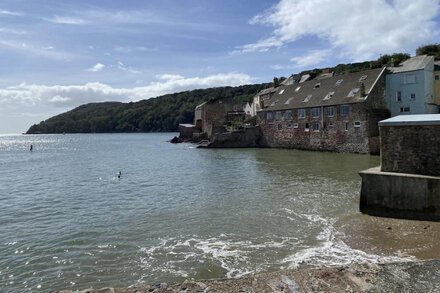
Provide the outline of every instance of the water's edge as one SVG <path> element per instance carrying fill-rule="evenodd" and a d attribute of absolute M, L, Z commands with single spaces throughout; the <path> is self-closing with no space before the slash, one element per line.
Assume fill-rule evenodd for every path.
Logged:
<path fill-rule="evenodd" d="M 250 275 L 235 279 L 188 280 L 182 283 L 170 285 L 163 283 L 158 283 L 141 287 L 121 288 L 85 289 L 79 293 L 108 293 L 179 292 L 305 292 L 366 292 L 402 292 L 440 292 L 440 275 L 436 274 L 440 267 L 440 260 L 429 260 L 425 261 L 404 262 L 377 264 L 353 264 L 346 266 L 329 268 L 321 267 L 309 267 L 305 266 L 292 270 L 283 270 L 275 272 Z M 79 291 L 62 290 L 64 291 L 55 291 L 52 293 L 71 293 Z"/>

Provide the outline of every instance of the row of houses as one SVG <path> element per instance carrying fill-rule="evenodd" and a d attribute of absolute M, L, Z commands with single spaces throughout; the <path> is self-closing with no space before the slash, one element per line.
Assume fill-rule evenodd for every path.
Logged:
<path fill-rule="evenodd" d="M 317 77 L 294 75 L 284 81 L 276 88 L 267 88 L 258 93 L 250 104 L 243 104 L 231 98 L 213 99 L 196 107 L 194 125 L 181 126 L 181 135 L 186 131 L 187 135 L 199 136 L 203 135 L 211 141 L 215 141 L 216 135 L 227 132 L 237 121 L 241 121 L 245 132 L 247 127 L 256 125 L 259 129 L 259 134 L 250 145 L 258 145 L 264 147 L 274 147 L 375 154 L 379 153 L 379 136 L 378 121 L 393 116 L 404 114 L 420 114 L 439 113 L 440 101 L 440 64 L 435 64 L 433 57 L 424 55 L 411 58 L 394 67 L 374 69 L 338 75 L 334 75 L 330 70 Z"/>

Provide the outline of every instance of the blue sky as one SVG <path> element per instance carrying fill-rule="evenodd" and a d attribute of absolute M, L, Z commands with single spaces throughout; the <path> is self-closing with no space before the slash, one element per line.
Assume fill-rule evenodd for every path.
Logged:
<path fill-rule="evenodd" d="M 330 66 L 342 63 L 375 59 L 381 54 L 404 51 L 413 54 L 418 45 L 439 42 L 439 0 L 376 0 L 364 1 L 332 0 L 280 0 L 276 1 L 222 0 L 102 1 L 67 0 L 63 1 L 2 0 L 0 4 L 0 116 L 0 133 L 25 132 L 30 125 L 85 103 L 104 101 L 135 101 L 173 92 L 197 88 L 267 82 L 275 76 L 285 76 L 310 68 Z"/>

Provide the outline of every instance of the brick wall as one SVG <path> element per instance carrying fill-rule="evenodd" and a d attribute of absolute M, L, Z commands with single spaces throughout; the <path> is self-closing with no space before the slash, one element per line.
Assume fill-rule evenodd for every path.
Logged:
<path fill-rule="evenodd" d="M 408 125 L 404 126 L 381 126 L 380 130 L 381 136 L 381 170 L 385 172 L 395 172 L 415 174 L 440 176 L 440 125 L 434 125 L 430 126 L 416 125 L 413 126 Z"/>

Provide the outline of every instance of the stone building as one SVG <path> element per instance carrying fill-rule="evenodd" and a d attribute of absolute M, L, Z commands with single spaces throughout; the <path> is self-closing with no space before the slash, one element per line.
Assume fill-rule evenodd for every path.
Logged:
<path fill-rule="evenodd" d="M 430 114 L 428 115 L 401 115 L 379 122 L 381 141 L 381 166 L 360 172 L 362 180 L 360 203 L 360 211 L 372 215 L 390 217 L 440 221 L 440 114 Z"/>
<path fill-rule="evenodd" d="M 265 107 L 258 112 L 258 119 L 261 130 L 261 145 L 268 147 L 275 147 L 346 152 L 379 154 L 379 136 L 378 121 L 389 117 L 389 112 L 386 108 L 385 97 L 385 68 L 382 68 L 312 80 L 286 85 L 277 89 L 269 100 L 265 101 Z"/>
<path fill-rule="evenodd" d="M 397 66 L 388 68 L 390 72 L 386 78 L 386 97 L 387 105 L 391 113 L 391 116 L 413 114 L 430 114 L 439 113 L 437 104 L 435 103 L 434 84 L 434 56 L 421 55 L 413 57 L 401 63 Z"/>
<path fill-rule="evenodd" d="M 438 106 L 439 110 L 439 114 L 440 112 L 440 61 L 436 61 L 434 65 L 434 84 L 435 100 L 435 104 Z"/>

